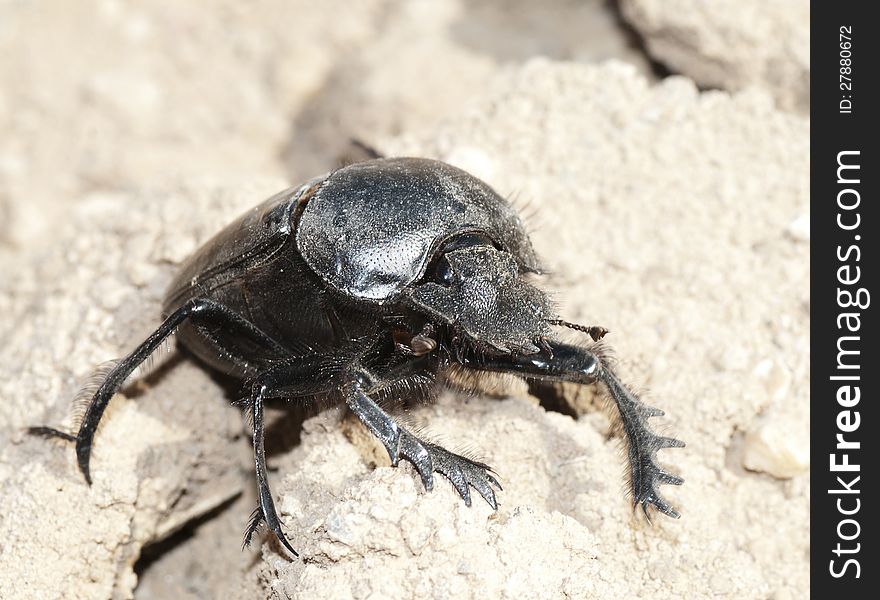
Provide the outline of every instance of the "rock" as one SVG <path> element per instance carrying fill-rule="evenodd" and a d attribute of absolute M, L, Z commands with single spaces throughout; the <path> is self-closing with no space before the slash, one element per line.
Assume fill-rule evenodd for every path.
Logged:
<path fill-rule="evenodd" d="M 736 91 L 751 86 L 762 87 L 771 92 L 780 107 L 806 114 L 809 109 L 810 66 L 809 62 L 810 6 L 806 0 L 788 0 L 770 3 L 729 0 L 708 4 L 695 0 L 621 0 L 622 13 L 644 39 L 648 50 L 654 58 L 675 72 L 686 75 L 702 86 Z"/>
<path fill-rule="evenodd" d="M 780 479 L 788 479 L 807 472 L 810 464 L 809 438 L 799 434 L 804 430 L 800 427 L 796 427 L 788 420 L 769 415 L 757 419 L 746 435 L 742 458 L 742 463 L 745 468 L 753 471 L 766 473 Z"/>
<path fill-rule="evenodd" d="M 800 241 L 808 242 L 810 239 L 810 219 L 809 214 L 800 214 L 791 221 L 786 229 L 786 233 L 794 239 Z"/>
<path fill-rule="evenodd" d="M 752 372 L 754 377 L 762 383 L 770 403 L 769 408 L 747 425 L 741 457 L 742 465 L 748 470 L 766 473 L 780 479 L 789 479 L 807 472 L 810 464 L 808 411 L 801 400 L 806 392 L 803 380 L 795 378 L 791 370 L 778 359 L 764 359 L 755 366 Z M 799 387 L 792 391 L 793 383 Z"/>
<path fill-rule="evenodd" d="M 465 506 L 448 481 L 437 475 L 434 492 L 426 493 L 411 469 L 379 468 L 367 474 L 359 450 L 336 428 L 308 427 L 302 446 L 283 460 L 285 476 L 281 489 L 283 519 L 303 555 L 303 561 L 277 561 L 272 545 L 263 545 L 264 561 L 260 576 L 273 598 L 355 598 L 392 590 L 401 597 L 447 594 L 462 598 L 584 596 L 630 589 L 625 581 L 609 582 L 601 575 L 605 567 L 597 553 L 598 539 L 571 515 L 587 509 L 597 514 L 626 512 L 626 505 L 591 507 L 580 501 L 584 488 L 603 487 L 602 475 L 615 468 L 601 458 L 615 451 L 596 432 L 565 418 L 549 415 L 521 399 L 502 401 L 476 400 L 462 407 L 457 399 L 449 398 L 416 413 L 448 440 L 468 441 L 475 419 L 481 422 L 480 446 L 491 454 L 507 489 L 497 514 L 476 494 L 471 508 Z M 505 439 L 535 442 L 533 456 L 523 456 L 517 443 L 504 450 Z M 330 482 L 319 475 L 330 471 L 336 473 Z M 586 456 L 597 462 L 578 460 Z"/>

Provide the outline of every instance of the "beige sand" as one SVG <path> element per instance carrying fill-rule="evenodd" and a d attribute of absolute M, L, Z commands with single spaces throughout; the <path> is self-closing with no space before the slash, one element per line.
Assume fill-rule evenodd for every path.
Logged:
<path fill-rule="evenodd" d="M 808 122 L 778 109 L 768 91 L 699 93 L 691 81 L 677 76 L 656 84 L 610 15 L 562 3 L 545 28 L 523 29 L 520 55 L 501 33 L 523 25 L 490 2 L 468 19 L 460 6 L 364 2 L 342 11 L 307 12 L 302 6 L 249 12 L 231 2 L 210 18 L 176 3 L 156 1 L 137 8 L 105 1 L 92 11 L 63 4 L 41 12 L 21 5 L 0 6 L 0 407 L 0 598 L 152 597 L 407 598 L 803 597 L 807 594 L 809 473 L 808 436 Z M 568 319 L 608 326 L 622 375 L 668 414 L 656 424 L 689 443 L 687 449 L 662 451 L 661 459 L 687 481 L 665 493 L 683 513 L 679 521 L 657 517 L 652 527 L 635 517 L 624 495 L 620 449 L 591 389 L 559 388 L 566 414 L 542 409 L 523 385 L 500 386 L 493 395 L 447 395 L 407 416 L 453 447 L 473 447 L 499 470 L 504 486 L 497 513 L 478 501 L 468 509 L 444 480 L 426 494 L 409 466 L 395 469 L 358 424 L 336 409 L 308 420 L 297 445 L 296 414 L 272 411 L 270 473 L 284 524 L 304 560 L 291 561 L 267 538 L 248 554 L 238 550 L 242 530 L 255 499 L 249 440 L 231 387 L 173 351 L 160 357 L 152 372 L 115 398 L 96 441 L 93 488 L 83 485 L 70 447 L 24 436 L 23 425 L 63 421 L 78 387 L 96 364 L 127 351 L 156 325 L 161 294 L 179 262 L 231 218 L 296 179 L 332 166 L 351 130 L 389 154 L 429 155 L 462 166 L 527 207 L 535 245 L 553 274 L 545 279 Z M 606 26 L 592 49 L 569 27 L 551 27 L 587 17 Z M 394 70 L 418 77 L 417 58 L 433 67 L 424 89 L 394 88 Z M 334 120 L 347 98 L 358 99 L 353 114 Z M 612 55 L 637 63 L 587 64 Z M 473 32 L 473 23 L 496 27 L 491 36 Z M 149 543 L 149 563 L 133 566 Z"/>

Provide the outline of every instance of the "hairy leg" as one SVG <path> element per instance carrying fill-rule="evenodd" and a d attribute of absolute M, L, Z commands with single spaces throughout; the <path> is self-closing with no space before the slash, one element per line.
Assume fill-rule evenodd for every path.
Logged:
<path fill-rule="evenodd" d="M 252 515 L 245 533 L 243 546 L 248 546 L 254 533 L 263 521 L 284 547 L 294 555 L 298 556 L 284 534 L 276 510 L 268 479 L 265 453 L 264 416 L 264 401 L 268 398 L 296 398 L 326 390 L 330 385 L 330 378 L 317 376 L 326 357 L 320 355 L 313 355 L 281 363 L 256 377 L 251 383 L 251 393 L 248 406 L 252 419 L 254 456 L 259 504 Z"/>
<path fill-rule="evenodd" d="M 257 509 L 253 513 L 245 534 L 244 545 L 249 546 L 252 535 L 264 519 L 269 528 L 283 546 L 294 555 L 298 556 L 284 534 L 276 511 L 272 494 L 269 486 L 265 455 L 263 415 L 263 402 L 269 391 L 268 377 L 255 383 L 252 388 L 251 405 L 253 428 L 253 443 L 257 484 L 259 504 Z"/>
<path fill-rule="evenodd" d="M 384 445 L 394 466 L 403 458 L 415 466 L 427 491 L 433 489 L 433 472 L 441 473 L 450 480 L 467 505 L 471 505 L 470 487 L 475 488 L 494 509 L 498 507 L 492 485 L 502 488 L 487 465 L 450 452 L 435 444 L 421 440 L 384 412 L 364 390 L 364 377 L 362 372 L 353 375 L 327 374 L 320 366 L 333 358 L 316 355 L 280 364 L 257 376 L 252 382 L 249 408 L 252 412 L 255 462 L 258 489 L 259 505 L 253 513 L 245 534 L 244 545 L 249 545 L 252 535 L 264 521 L 275 536 L 293 555 L 298 555 L 284 535 L 269 486 L 264 447 L 263 408 L 265 399 L 271 397 L 291 398 L 310 394 L 333 386 L 333 382 L 348 381 L 341 387 L 347 404 L 365 425 Z M 417 359 L 390 371 L 389 385 L 401 377 L 410 376 L 424 360 Z M 324 379 L 314 377 L 317 372 L 325 372 Z M 369 388 L 383 387 L 374 385 Z"/>
<path fill-rule="evenodd" d="M 680 514 L 658 494 L 658 484 L 682 485 L 683 479 L 664 470 L 656 461 L 658 451 L 663 448 L 684 447 L 684 441 L 658 435 L 651 430 L 648 423 L 648 418 L 663 415 L 663 411 L 643 404 L 629 388 L 623 384 L 600 356 L 582 347 L 547 340 L 542 343 L 542 348 L 538 353 L 527 355 L 479 355 L 462 357 L 462 365 L 474 369 L 516 373 L 525 376 L 546 380 L 567 381 L 587 384 L 599 381 L 605 386 L 616 405 L 627 445 L 631 491 L 635 505 L 640 505 L 648 517 L 648 506 L 652 506 L 667 516 L 678 518 Z"/>

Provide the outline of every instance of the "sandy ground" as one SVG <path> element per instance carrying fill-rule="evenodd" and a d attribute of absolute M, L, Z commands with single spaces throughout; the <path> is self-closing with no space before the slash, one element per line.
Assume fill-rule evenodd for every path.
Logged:
<path fill-rule="evenodd" d="M 808 593 L 809 141 L 803 90 L 761 71 L 773 48 L 748 43 L 721 61 L 712 53 L 755 21 L 709 19 L 630 0 L 618 9 L 600 2 L 558 2 L 540 12 L 526 2 L 439 3 L 367 0 L 355 3 L 221 2 L 210 15 L 187 4 L 154 0 L 133 5 L 117 2 L 26 4 L 0 1 L 0 475 L 0 598 L 147 598 L 408 598 L 805 597 Z M 626 500 L 619 444 L 593 388 L 502 384 L 473 396 L 450 393 L 406 415 L 454 448 L 472 448 L 498 469 L 504 486 L 497 513 L 478 501 L 468 509 L 444 480 L 426 494 L 410 466 L 396 468 L 349 414 L 335 408 L 308 419 L 294 406 L 271 410 L 268 441 L 270 472 L 282 521 L 303 560 L 291 560 L 266 536 L 244 554 L 238 547 L 254 499 L 252 458 L 236 382 L 213 375 L 173 347 L 112 402 L 96 441 L 91 489 L 81 482 L 70 447 L 24 435 L 26 424 L 66 422 L 76 393 L 96 365 L 124 354 L 156 325 L 163 291 L 179 263 L 224 224 L 271 193 L 331 168 L 352 151 L 350 137 L 358 137 L 387 154 L 435 157 L 456 164 L 489 182 L 527 214 L 533 242 L 552 273 L 544 279 L 566 319 L 606 325 L 622 376 L 667 414 L 655 426 L 687 442 L 687 448 L 661 451 L 661 459 L 687 483 L 665 491 L 683 518 L 639 520 Z M 787 13 L 760 14 L 759 23 L 783 23 L 793 57 L 774 67 L 794 82 L 803 82 L 804 3 Z M 704 80 L 706 63 L 730 77 Z M 681 74 L 664 79 L 654 60 Z M 700 91 L 696 84 L 733 90 Z"/>

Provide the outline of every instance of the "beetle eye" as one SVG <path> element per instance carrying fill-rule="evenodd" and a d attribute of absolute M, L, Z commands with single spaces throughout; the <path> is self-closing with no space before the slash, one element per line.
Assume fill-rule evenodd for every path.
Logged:
<path fill-rule="evenodd" d="M 451 265 L 445 256 L 442 256 L 438 259 L 434 269 L 433 277 L 435 282 L 447 287 L 451 286 L 455 277 L 454 271 Z"/>
<path fill-rule="evenodd" d="M 435 283 L 448 287 L 454 283 L 456 275 L 454 270 L 446 257 L 447 253 L 467 247 L 480 246 L 498 247 L 488 236 L 480 232 L 467 232 L 455 236 L 447 240 L 439 250 L 438 254 L 428 271 L 430 276 Z"/>

